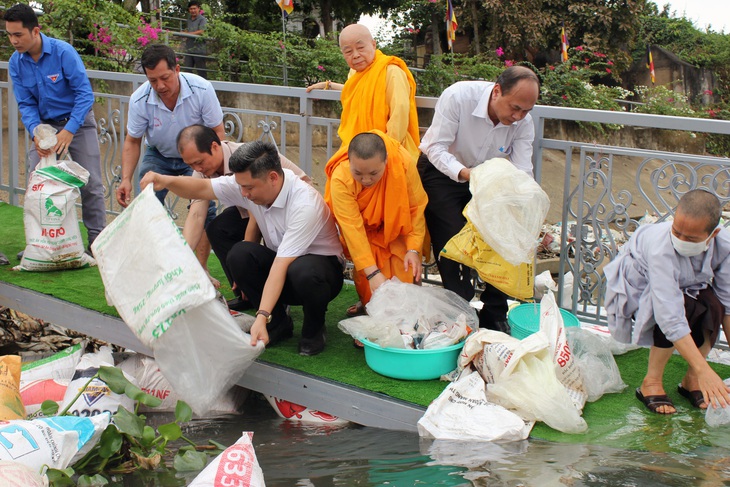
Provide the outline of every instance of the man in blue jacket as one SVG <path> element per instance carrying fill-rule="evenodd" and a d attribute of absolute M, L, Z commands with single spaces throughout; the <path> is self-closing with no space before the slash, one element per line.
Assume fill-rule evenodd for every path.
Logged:
<path fill-rule="evenodd" d="M 23 123 L 33 142 L 28 154 L 28 170 L 32 172 L 41 158 L 55 153 L 62 156 L 69 151 L 72 159 L 89 172 L 89 182 L 81 189 L 83 222 L 88 232 L 89 246 L 105 226 L 106 218 L 101 171 L 100 150 L 93 111 L 94 95 L 81 58 L 72 46 L 67 43 L 41 34 L 37 16 L 29 5 L 17 4 L 5 11 L 6 32 L 15 50 L 9 61 L 9 72 Z M 41 149 L 33 134 L 35 127 L 42 123 L 50 125 L 57 129 L 57 144 L 51 149 Z"/>

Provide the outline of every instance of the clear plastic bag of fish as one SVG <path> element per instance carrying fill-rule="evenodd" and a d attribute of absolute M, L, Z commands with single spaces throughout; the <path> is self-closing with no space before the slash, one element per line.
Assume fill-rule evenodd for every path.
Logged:
<path fill-rule="evenodd" d="M 706 421 L 708 426 L 712 427 L 725 426 L 730 425 L 730 404 L 724 408 L 720 407 L 714 408 L 710 406 L 706 409 L 705 416 Z M 728 386 L 730 386 L 730 378 L 724 380 L 724 383 Z"/>
<path fill-rule="evenodd" d="M 379 322 L 394 322 L 402 334 L 426 336 L 429 332 L 443 323 L 456 323 L 459 316 L 463 314 L 463 319 L 467 327 L 474 329 L 478 328 L 478 319 L 476 311 L 468 302 L 455 293 L 440 287 L 432 287 L 403 283 L 394 278 L 377 288 L 366 308 L 369 316 Z"/>

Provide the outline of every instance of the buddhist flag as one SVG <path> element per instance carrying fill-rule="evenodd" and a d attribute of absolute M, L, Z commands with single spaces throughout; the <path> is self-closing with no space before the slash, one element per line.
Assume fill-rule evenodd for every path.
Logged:
<path fill-rule="evenodd" d="M 565 30 L 564 23 L 562 24 L 561 35 L 561 58 L 563 62 L 567 62 L 568 60 L 568 54 L 567 50 L 569 45 L 567 36 Z"/>
<path fill-rule="evenodd" d="M 646 66 L 649 70 L 652 83 L 653 85 L 655 82 L 655 69 L 653 61 L 653 59 L 651 51 L 651 46 L 650 43 L 647 47 L 647 57 Z"/>
<path fill-rule="evenodd" d="M 456 37 L 455 35 L 458 25 L 451 0 L 447 0 L 446 26 L 447 30 L 447 35 L 448 45 L 450 49 L 453 49 L 453 40 L 454 42 Z"/>
<path fill-rule="evenodd" d="M 291 14 L 294 8 L 293 4 L 293 0 L 276 0 L 277 5 L 278 5 L 283 12 L 287 15 Z"/>

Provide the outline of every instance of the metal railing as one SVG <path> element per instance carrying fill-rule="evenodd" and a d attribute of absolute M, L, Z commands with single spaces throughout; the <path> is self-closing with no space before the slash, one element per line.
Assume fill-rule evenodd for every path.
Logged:
<path fill-rule="evenodd" d="M 671 216 L 680 196 L 691 189 L 701 187 L 713 192 L 724 202 L 730 201 L 730 159 L 690 154 L 681 154 L 630 147 L 615 147 L 545 137 L 546 125 L 557 121 L 584 122 L 625 127 L 629 126 L 682 132 L 730 135 L 730 122 L 724 121 L 541 106 L 536 106 L 532 112 L 536 133 L 533 158 L 536 180 L 541 183 L 546 172 L 555 170 L 544 164 L 544 154 L 559 152 L 564 156 L 563 194 L 552 204 L 560 204 L 562 225 L 559 278 L 561 286 L 566 272 L 571 271 L 575 277 L 572 298 L 572 310 L 585 322 L 602 322 L 601 298 L 604 287 L 601 266 L 616 254 L 619 245 L 611 237 L 616 231 L 628 235 L 638 224 L 637 215 L 631 214 L 633 203 L 640 202 L 662 219 Z M 339 146 L 336 132 L 339 122 L 337 107 L 339 91 L 314 91 L 310 93 L 300 88 L 213 81 L 213 85 L 223 102 L 225 130 L 230 139 L 238 141 L 265 137 L 277 144 L 280 152 L 296 163 L 323 188 L 325 163 Z M 102 82 L 125 94 L 95 93 L 108 213 L 115 216 L 120 210 L 114 195 L 121 173 L 121 148 L 126 132 L 126 119 L 129 95 L 147 79 L 142 75 L 96 71 L 88 71 L 93 82 Z M 24 194 L 27 176 L 21 171 L 28 144 L 9 81 L 0 81 L 0 92 L 3 102 L 0 112 L 3 130 L 0 134 L 0 190 L 11 204 L 18 205 L 20 196 Z M 419 113 L 429 120 L 436 102 L 435 98 L 417 97 Z M 616 187 L 614 180 L 618 172 L 631 171 L 629 187 Z M 0 79 L 7 79 L 7 62 L 0 62 Z M 547 193 L 561 194 L 560 188 L 546 188 Z M 172 203 L 170 210 L 174 215 L 179 207 Z"/>

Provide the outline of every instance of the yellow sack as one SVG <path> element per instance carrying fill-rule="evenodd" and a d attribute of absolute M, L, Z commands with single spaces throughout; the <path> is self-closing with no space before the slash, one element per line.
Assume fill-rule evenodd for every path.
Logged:
<path fill-rule="evenodd" d="M 24 406 L 21 400 L 19 389 L 21 370 L 21 357 L 17 355 L 8 355 L 6 356 L 0 356 L 0 420 L 25 419 L 26 414 Z"/>
<path fill-rule="evenodd" d="M 482 238 L 475 226 L 467 219 L 467 223 L 458 234 L 452 237 L 441 252 L 441 257 L 445 257 L 475 269 L 483 280 L 508 295 L 520 299 L 528 299 L 533 297 L 534 289 L 534 269 L 532 263 L 523 263 L 517 266 L 510 264 L 492 249 Z"/>

